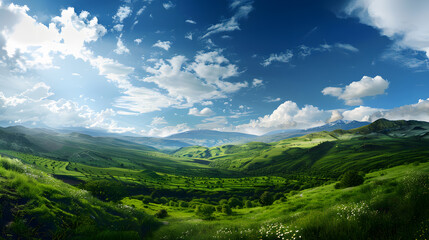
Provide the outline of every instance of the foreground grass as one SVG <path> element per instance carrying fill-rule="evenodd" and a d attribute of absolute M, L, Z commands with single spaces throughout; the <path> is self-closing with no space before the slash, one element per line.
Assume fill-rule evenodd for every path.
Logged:
<path fill-rule="evenodd" d="M 191 210 L 156 205 L 146 206 L 147 211 L 155 211 L 161 208 L 166 208 L 169 212 L 170 216 L 165 219 L 167 224 L 155 232 L 152 239 L 311 239 L 427 239 L 429 223 L 429 163 L 422 164 L 410 164 L 367 174 L 365 183 L 357 187 L 342 189 L 335 189 L 333 184 L 305 190 L 289 196 L 287 202 L 275 204 L 271 206 L 246 209 L 235 209 L 233 215 L 227 216 L 220 213 L 215 214 L 215 219 L 210 221 L 198 219 Z"/>
<path fill-rule="evenodd" d="M 157 221 L 151 216 L 137 210 L 121 205 L 103 202 L 95 198 L 89 193 L 66 184 L 41 171 L 35 169 L 15 159 L 0 157 L 0 236 L 10 239 L 140 239 L 159 226 Z"/>

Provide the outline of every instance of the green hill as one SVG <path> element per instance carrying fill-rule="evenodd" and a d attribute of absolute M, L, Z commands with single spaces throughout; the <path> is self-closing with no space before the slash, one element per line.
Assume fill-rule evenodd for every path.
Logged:
<path fill-rule="evenodd" d="M 100 201 L 86 191 L 71 186 L 53 178 L 49 175 L 17 160 L 1 157 L 0 159 L 0 236 L 5 236 L 9 239 L 128 239 L 140 239 L 159 226 L 155 219 L 142 211 L 136 210 L 131 211 L 125 206 Z"/>
<path fill-rule="evenodd" d="M 369 125 L 351 130 L 337 130 L 330 132 L 319 132 L 268 144 L 262 143 L 252 143 L 240 145 L 227 145 L 209 148 L 201 147 L 191 147 L 183 148 L 175 152 L 174 155 L 203 159 L 210 161 L 210 166 L 217 168 L 242 171 L 254 174 L 286 174 L 294 172 L 318 172 L 324 174 L 338 175 L 348 170 L 353 169 L 367 171 L 386 167 L 399 165 L 407 162 L 422 161 L 429 159 L 429 136 L 429 123 L 416 121 L 390 121 L 381 119 Z"/>

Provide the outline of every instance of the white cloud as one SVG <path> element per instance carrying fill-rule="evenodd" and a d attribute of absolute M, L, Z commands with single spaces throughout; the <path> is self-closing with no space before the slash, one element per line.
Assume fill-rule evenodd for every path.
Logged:
<path fill-rule="evenodd" d="M 34 86 L 19 94 L 12 96 L 6 97 L 3 92 L 0 92 L 0 121 L 7 121 L 17 123 L 36 123 L 53 127 L 82 127 L 106 129 L 110 132 L 123 132 L 135 130 L 133 128 L 128 128 L 120 127 L 110 118 L 116 114 L 112 109 L 107 109 L 97 112 L 85 105 L 81 106 L 75 102 L 63 99 L 55 100 L 48 99 L 52 94 L 50 86 L 42 82 L 34 84 Z"/>
<path fill-rule="evenodd" d="M 230 18 L 224 20 L 217 24 L 211 26 L 207 29 L 207 33 L 201 38 L 205 38 L 213 34 L 219 33 L 222 32 L 229 32 L 233 31 L 240 30 L 239 21 L 238 23 L 239 20 L 247 18 L 249 14 L 253 9 L 253 1 L 235 1 L 230 5 L 231 9 L 234 9 L 235 11 L 234 15 Z"/>
<path fill-rule="evenodd" d="M 326 43 L 322 44 L 321 44 L 317 47 L 311 47 L 303 45 L 299 46 L 298 50 L 298 54 L 302 57 L 306 57 L 316 52 L 320 52 L 321 53 L 326 52 L 330 52 L 334 50 L 344 50 L 348 52 L 356 53 L 359 52 L 359 49 L 352 45 L 347 43 L 336 43 L 332 45 Z"/>
<path fill-rule="evenodd" d="M 169 41 L 162 41 L 158 40 L 153 46 L 154 47 L 162 48 L 163 49 L 167 51 L 168 51 L 171 46 L 172 43 Z"/>
<path fill-rule="evenodd" d="M 123 29 L 124 25 L 122 24 L 117 24 L 112 28 L 116 31 L 121 32 Z"/>
<path fill-rule="evenodd" d="M 332 113 L 331 117 L 327 120 L 328 123 L 343 119 L 345 117 L 337 110 L 333 110 Z"/>
<path fill-rule="evenodd" d="M 361 23 L 368 25 L 380 30 L 380 33 L 392 39 L 397 45 L 419 51 L 425 52 L 429 59 L 429 24 L 428 26 L 429 18 L 428 10 L 429 8 L 429 2 L 425 0 L 416 0 L 411 3 L 405 0 L 352 0 L 344 10 L 347 15 L 356 17 L 360 19 Z"/>
<path fill-rule="evenodd" d="M 268 97 L 264 97 L 266 98 L 262 101 L 270 103 L 274 102 L 278 102 L 281 101 L 281 98 L 277 97 L 277 98 Z"/>
<path fill-rule="evenodd" d="M 175 134 L 191 130 L 192 129 L 188 127 L 186 123 L 182 123 L 174 126 L 168 126 L 161 128 L 151 128 L 147 134 L 148 135 L 150 136 L 165 137 Z"/>
<path fill-rule="evenodd" d="M 337 43 L 336 42 L 335 47 L 346 50 L 353 52 L 357 52 L 360 50 L 350 44 L 341 43 Z"/>
<path fill-rule="evenodd" d="M 211 101 L 205 101 L 201 102 L 201 105 L 204 106 L 208 106 L 213 105 L 213 102 Z"/>
<path fill-rule="evenodd" d="M 235 130 L 252 134 L 256 134 L 260 135 L 270 131 L 281 129 L 291 129 L 306 128 L 318 126 L 325 124 L 326 120 L 330 118 L 330 112 L 318 109 L 317 107 L 310 105 L 306 105 L 302 108 L 299 108 L 295 102 L 289 101 L 285 101 L 275 110 L 274 110 L 272 114 L 266 115 L 255 120 L 251 120 L 249 123 L 236 126 Z"/>
<path fill-rule="evenodd" d="M 228 78 L 238 76 L 238 67 L 232 64 L 223 56 L 217 51 L 211 52 L 200 52 L 195 57 L 195 61 L 189 64 L 187 60 L 184 56 L 179 55 L 167 60 L 157 60 L 153 67 L 147 67 L 146 71 L 153 75 L 142 80 L 146 82 L 152 82 L 161 88 L 167 90 L 169 96 L 182 103 L 176 107 L 189 107 L 196 103 L 212 99 L 221 98 L 226 98 L 227 94 L 235 92 L 244 87 L 248 87 L 248 82 L 242 82 L 232 83 L 224 80 Z"/>
<path fill-rule="evenodd" d="M 168 10 L 175 7 L 175 3 L 174 5 L 171 1 L 169 1 L 162 4 L 162 6 L 167 10 Z"/>
<path fill-rule="evenodd" d="M 164 125 L 168 124 L 164 117 L 154 117 L 152 120 L 152 121 L 150 125 L 153 126 Z"/>
<path fill-rule="evenodd" d="M 196 108 L 193 108 L 189 109 L 189 110 L 188 114 L 190 115 L 197 116 L 201 116 L 199 117 L 203 116 L 205 117 L 213 115 L 214 113 L 211 109 L 206 107 L 205 109 L 204 107 L 201 111 Z"/>
<path fill-rule="evenodd" d="M 114 50 L 115 53 L 119 55 L 126 53 L 129 53 L 129 49 L 123 44 L 122 39 L 122 33 L 117 39 L 117 48 L 115 49 Z"/>
<path fill-rule="evenodd" d="M 134 42 L 138 45 L 142 43 L 142 38 L 137 38 L 139 39 L 135 39 Z"/>
<path fill-rule="evenodd" d="M 192 24 L 196 24 L 197 23 L 193 20 L 188 19 L 184 22 Z"/>
<path fill-rule="evenodd" d="M 371 116 L 375 113 L 381 111 L 382 111 L 382 109 L 378 109 L 365 106 L 360 106 L 350 110 L 344 111 L 342 114 L 345 120 L 367 121 L 371 121 Z"/>
<path fill-rule="evenodd" d="M 217 117 L 212 117 L 202 120 L 202 123 L 196 125 L 196 128 L 201 129 L 209 129 L 218 130 L 222 131 L 227 125 L 228 124 L 228 120 L 227 117 L 223 116 L 215 116 Z"/>
<path fill-rule="evenodd" d="M 289 50 L 284 53 L 274 54 L 274 53 L 272 54 L 261 63 L 262 66 L 266 67 L 273 63 L 274 62 L 279 62 L 288 63 L 291 59 L 293 57 L 293 53 Z"/>
<path fill-rule="evenodd" d="M 140 16 L 144 11 L 144 10 L 148 7 L 144 6 L 138 10 L 136 14 L 138 16 Z"/>
<path fill-rule="evenodd" d="M 130 7 L 128 6 L 120 6 L 113 18 L 116 21 L 120 23 L 122 23 L 124 19 L 125 19 L 130 16 L 132 12 Z"/>
<path fill-rule="evenodd" d="M 346 105 L 359 105 L 363 103 L 361 98 L 370 96 L 374 96 L 384 94 L 389 85 L 388 81 L 383 79 L 380 75 L 373 78 L 365 76 L 359 81 L 355 81 L 348 85 L 344 88 L 332 87 L 328 87 L 322 90 L 323 95 L 330 95 L 338 98 L 344 100 Z"/>
<path fill-rule="evenodd" d="M 252 83 L 252 87 L 258 87 L 264 85 L 263 80 L 254 78 Z"/>
<path fill-rule="evenodd" d="M 429 98 L 425 100 L 421 99 L 415 104 L 407 105 L 392 109 L 383 111 L 379 111 L 372 114 L 370 119 L 373 121 L 380 118 L 384 118 L 392 120 L 412 120 L 429 121 Z"/>
<path fill-rule="evenodd" d="M 190 40 L 193 40 L 193 34 L 194 33 L 190 32 L 186 34 L 185 37 L 186 38 Z"/>

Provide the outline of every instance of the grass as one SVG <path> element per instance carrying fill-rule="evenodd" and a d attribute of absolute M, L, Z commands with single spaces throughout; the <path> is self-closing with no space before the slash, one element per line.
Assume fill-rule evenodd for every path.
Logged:
<path fill-rule="evenodd" d="M 140 239 L 158 226 L 155 219 L 141 211 L 127 208 L 121 205 L 103 202 L 95 198 L 88 192 L 71 186 L 53 178 L 44 172 L 35 169 L 15 159 L 0 157 L 0 197 L 1 235 L 21 239 L 96 239 L 109 234 L 109 239 L 115 239 L 115 236 L 131 237 L 127 239 Z"/>
<path fill-rule="evenodd" d="M 162 227 L 154 235 L 152 239 L 281 239 L 274 233 L 295 231 L 295 238 L 313 239 L 425 239 L 419 237 L 419 233 L 425 231 L 429 213 L 427 205 L 429 198 L 429 163 L 417 165 L 413 164 L 405 165 L 381 171 L 374 172 L 367 175 L 365 184 L 357 187 L 342 189 L 335 189 L 333 184 L 305 190 L 289 196 L 286 202 L 278 203 L 268 207 L 261 207 L 245 209 L 234 209 L 234 215 L 229 216 L 219 213 L 215 214 L 215 220 L 209 221 L 199 220 L 191 210 L 184 211 L 179 208 L 156 205 L 134 205 L 138 208 L 149 209 L 154 212 L 161 208 L 166 208 L 170 216 L 165 219 L 169 224 Z M 293 239 L 289 234 L 287 239 Z"/>

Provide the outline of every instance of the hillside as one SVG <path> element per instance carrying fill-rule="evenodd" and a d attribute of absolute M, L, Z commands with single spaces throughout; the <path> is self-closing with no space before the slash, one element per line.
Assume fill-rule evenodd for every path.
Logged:
<path fill-rule="evenodd" d="M 281 174 L 290 173 L 298 171 L 313 172 L 321 172 L 327 174 L 337 175 L 349 169 L 353 169 L 367 171 L 388 166 L 393 166 L 415 161 L 427 161 L 429 157 L 429 123 L 414 121 L 390 121 L 381 119 L 369 125 L 351 130 L 337 130 L 330 132 L 313 133 L 300 137 L 292 138 L 269 144 L 259 143 L 251 143 L 240 145 L 227 145 L 209 148 L 199 147 L 188 147 L 176 151 L 173 155 L 204 159 L 210 162 L 209 166 L 217 168 L 243 171 L 256 174 L 270 174 L 274 173 Z"/>
<path fill-rule="evenodd" d="M 194 131 L 189 131 L 176 134 L 166 137 L 166 139 L 182 141 L 192 145 L 211 147 L 214 146 L 221 145 L 233 142 L 237 142 L 256 137 L 255 135 L 246 134 L 242 133 L 234 132 L 223 132 L 211 130 L 192 130 Z"/>
<path fill-rule="evenodd" d="M 140 239 L 159 226 L 154 218 L 138 210 L 131 211 L 118 204 L 103 202 L 95 198 L 88 192 L 71 186 L 53 178 L 47 174 L 17 160 L 0 157 L 0 236 L 5 236 L 9 239 L 104 239 Z"/>
<path fill-rule="evenodd" d="M 261 142 L 268 143 L 280 141 L 289 138 L 303 136 L 308 134 L 313 133 L 324 131 L 332 131 L 340 129 L 343 130 L 348 130 L 361 127 L 370 124 L 369 122 L 349 121 L 341 120 L 337 120 L 337 121 L 326 124 L 322 126 L 306 129 L 293 129 L 279 130 L 267 133 L 262 136 L 254 137 L 256 138 L 247 139 L 237 142 L 241 144 L 251 142 Z"/>

